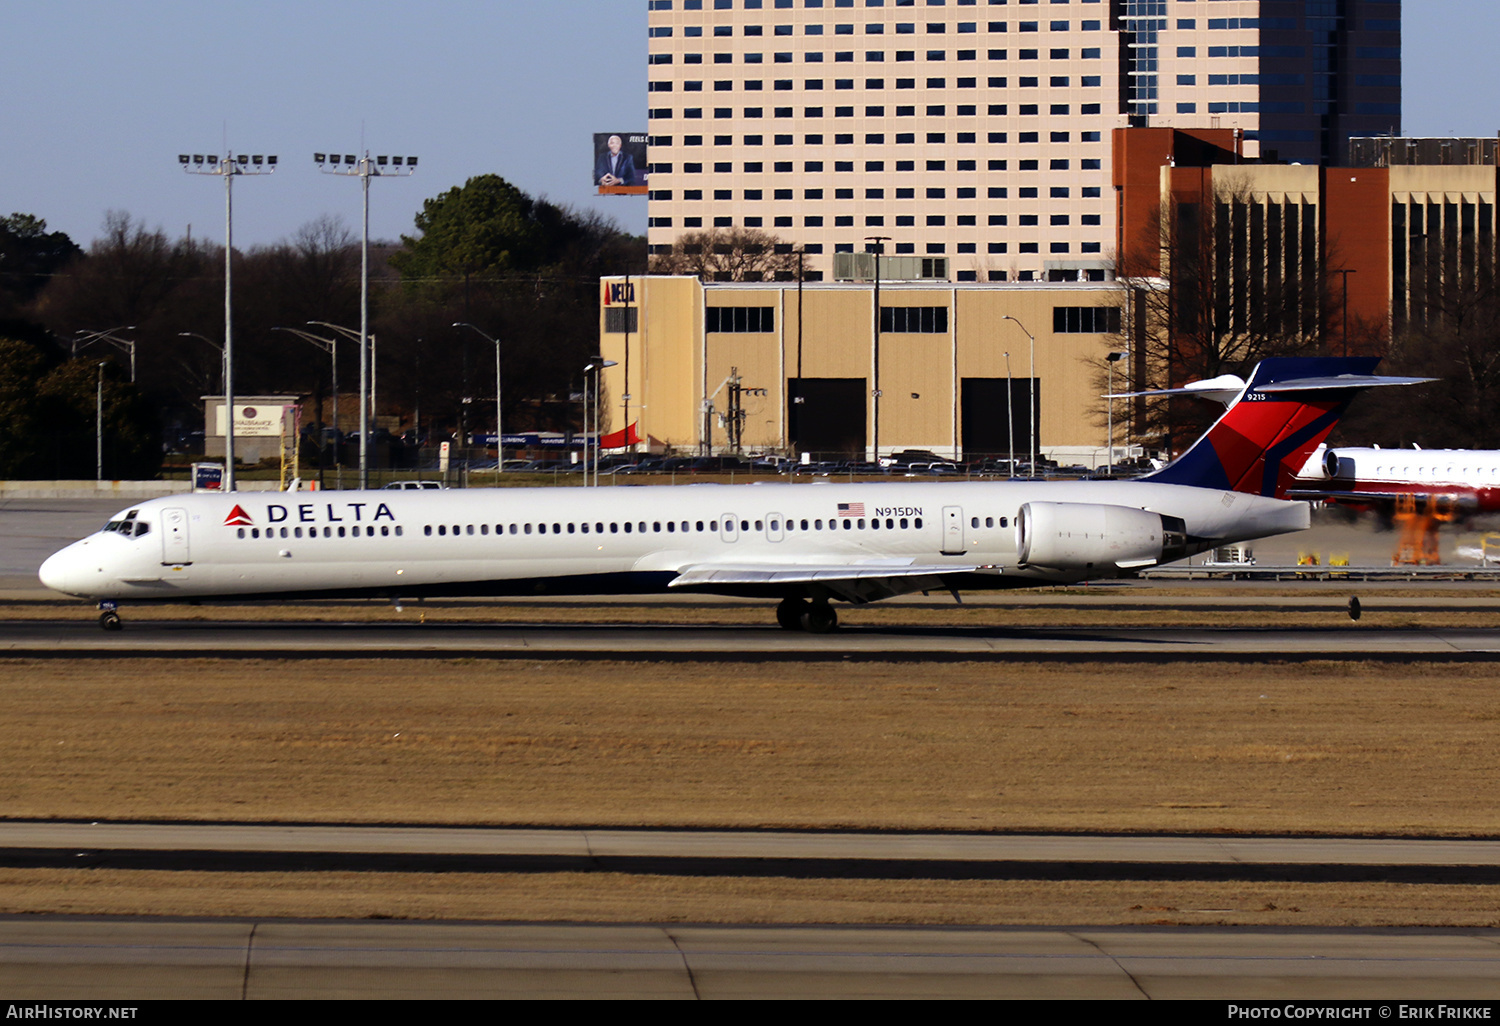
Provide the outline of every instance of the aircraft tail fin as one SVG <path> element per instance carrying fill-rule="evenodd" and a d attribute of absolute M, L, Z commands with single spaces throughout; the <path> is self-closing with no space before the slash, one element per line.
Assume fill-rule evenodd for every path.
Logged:
<path fill-rule="evenodd" d="M 1413 384 L 1432 379 L 1380 377 L 1371 374 L 1380 359 L 1373 357 L 1342 358 L 1275 358 L 1263 360 L 1220 418 L 1182 456 L 1164 468 L 1147 476 L 1145 480 L 1284 498 L 1290 484 L 1315 447 L 1323 442 L 1360 390 L 1381 385 Z"/>

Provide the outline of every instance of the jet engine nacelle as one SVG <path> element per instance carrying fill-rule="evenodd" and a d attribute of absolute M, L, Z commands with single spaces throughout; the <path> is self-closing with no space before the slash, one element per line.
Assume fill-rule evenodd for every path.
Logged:
<path fill-rule="evenodd" d="M 1100 504 L 1033 502 L 1021 506 L 1017 520 L 1019 561 L 1023 564 L 1062 570 L 1086 570 L 1109 566 L 1128 570 L 1185 557 L 1186 553 L 1185 523 L 1180 519 L 1135 508 Z"/>

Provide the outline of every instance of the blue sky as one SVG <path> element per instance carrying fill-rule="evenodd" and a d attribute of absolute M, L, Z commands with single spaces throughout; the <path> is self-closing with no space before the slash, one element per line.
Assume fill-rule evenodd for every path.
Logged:
<path fill-rule="evenodd" d="M 278 154 L 282 169 L 268 180 L 240 180 L 235 187 L 236 246 L 276 242 L 323 213 L 341 216 L 357 231 L 361 209 L 358 183 L 317 173 L 311 154 L 326 151 L 369 152 L 421 156 L 417 176 L 372 183 L 371 236 L 392 239 L 409 230 L 422 201 L 481 173 L 496 172 L 536 196 L 607 211 L 633 232 L 645 229 L 645 199 L 595 197 L 589 180 L 593 132 L 645 129 L 645 0 L 428 0 L 422 4 L 384 0 L 260 0 L 252 5 L 173 0 L 3 0 L 0 4 L 0 211 L 33 213 L 87 246 L 108 210 L 123 210 L 152 227 L 223 239 L 222 180 L 183 175 L 176 154 L 223 151 L 225 137 L 237 152 Z M 1500 26 L 1500 5 L 1491 0 L 1408 0 L 1404 17 L 1405 134 L 1493 136 L 1499 127 L 1500 65 L 1492 51 Z"/>

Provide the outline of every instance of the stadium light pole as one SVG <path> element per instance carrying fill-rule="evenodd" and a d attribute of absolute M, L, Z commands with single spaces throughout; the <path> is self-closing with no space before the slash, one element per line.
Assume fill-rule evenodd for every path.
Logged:
<path fill-rule="evenodd" d="M 456 328 L 467 327 L 491 343 L 495 349 L 496 431 L 497 441 L 497 474 L 503 473 L 503 442 L 501 396 L 502 379 L 501 348 L 500 341 L 468 322 L 454 322 L 452 327 Z"/>
<path fill-rule="evenodd" d="M 74 341 L 74 355 L 76 359 L 77 349 L 86 347 L 96 341 L 105 341 L 128 353 L 130 357 L 130 374 L 132 383 L 136 382 L 136 340 L 120 338 L 113 333 L 124 331 L 135 331 L 137 326 L 123 326 L 99 331 L 91 331 L 83 328 L 76 331 Z"/>
<path fill-rule="evenodd" d="M 1030 339 L 1030 414 L 1028 426 L 1029 452 L 1029 464 L 1028 477 L 1034 478 L 1036 458 L 1036 387 L 1035 364 L 1035 337 L 1018 319 L 1006 314 L 1002 319 L 1014 322 Z"/>
<path fill-rule="evenodd" d="M 249 175 L 268 175 L 276 172 L 278 156 L 236 154 L 231 150 L 221 161 L 217 155 L 179 154 L 179 164 L 187 174 L 220 176 L 225 181 L 225 324 L 223 354 L 223 379 L 225 423 L 225 468 L 223 491 L 236 491 L 234 444 L 232 293 L 232 188 L 235 177 Z"/>
<path fill-rule="evenodd" d="M 322 173 L 360 178 L 363 193 L 362 248 L 359 348 L 361 405 L 360 414 L 360 455 L 359 486 L 361 490 L 368 488 L 368 465 L 369 419 L 368 398 L 371 394 L 368 318 L 369 246 L 369 182 L 372 177 L 409 176 L 415 172 L 419 158 L 381 155 L 372 158 L 367 151 L 359 160 L 353 155 L 330 154 L 314 153 L 314 159 Z"/>

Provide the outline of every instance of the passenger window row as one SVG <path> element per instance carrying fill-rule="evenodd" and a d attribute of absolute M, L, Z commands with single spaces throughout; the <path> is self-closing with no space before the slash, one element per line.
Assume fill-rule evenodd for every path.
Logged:
<path fill-rule="evenodd" d="M 321 530 L 321 536 L 317 527 L 307 528 L 305 536 L 303 527 L 288 528 L 284 527 L 279 529 L 266 527 L 263 534 L 266 539 L 310 538 L 355 537 L 400 537 L 405 534 L 401 526 L 382 525 L 378 528 L 374 526 L 332 527 L 325 526 Z M 248 528 L 240 527 L 237 533 L 238 538 L 260 539 L 263 535 L 260 528 Z"/>
<path fill-rule="evenodd" d="M 645 522 L 502 524 L 458 525 L 426 525 L 423 535 L 440 537 L 567 534 L 719 533 L 720 521 Z M 867 518 L 843 517 L 838 519 L 805 519 L 769 520 L 770 532 L 803 532 L 869 530 L 921 530 L 923 518 Z M 344 538 L 405 536 L 402 526 L 380 525 L 327 527 L 318 528 L 237 528 L 238 539 Z M 149 532 L 149 525 L 126 520 L 109 524 L 104 530 L 138 536 Z M 759 519 L 725 523 L 726 530 L 745 533 L 766 531 L 768 521 Z M 982 519 L 985 527 L 996 527 L 996 518 L 988 517 Z M 973 517 L 970 525 L 978 529 L 981 518 Z M 999 518 L 998 526 L 1008 527 L 1008 518 Z"/>
<path fill-rule="evenodd" d="M 995 528 L 997 525 L 997 518 L 991 517 L 982 518 L 984 528 Z M 998 520 L 998 527 L 1003 529 L 1008 527 L 1008 518 L 1001 516 Z M 971 518 L 971 527 L 978 528 L 981 526 L 981 518 L 976 516 Z"/>
<path fill-rule="evenodd" d="M 720 521 L 668 522 L 555 523 L 493 524 L 493 535 L 576 534 L 719 533 Z M 828 519 L 826 530 L 865 530 L 895 530 L 922 529 L 922 518 L 844 518 L 838 520 Z M 424 535 L 430 537 L 491 536 L 491 525 L 454 525 L 440 524 L 424 526 Z M 825 531 L 824 520 L 789 519 L 784 522 L 785 531 Z M 769 520 L 769 529 L 773 532 L 783 531 L 783 522 L 779 519 Z M 749 533 L 752 528 L 751 520 L 738 521 L 738 531 Z M 766 530 L 767 520 L 753 521 L 753 528 L 757 533 Z M 732 520 L 726 523 L 726 529 L 732 531 L 736 525 Z"/>

